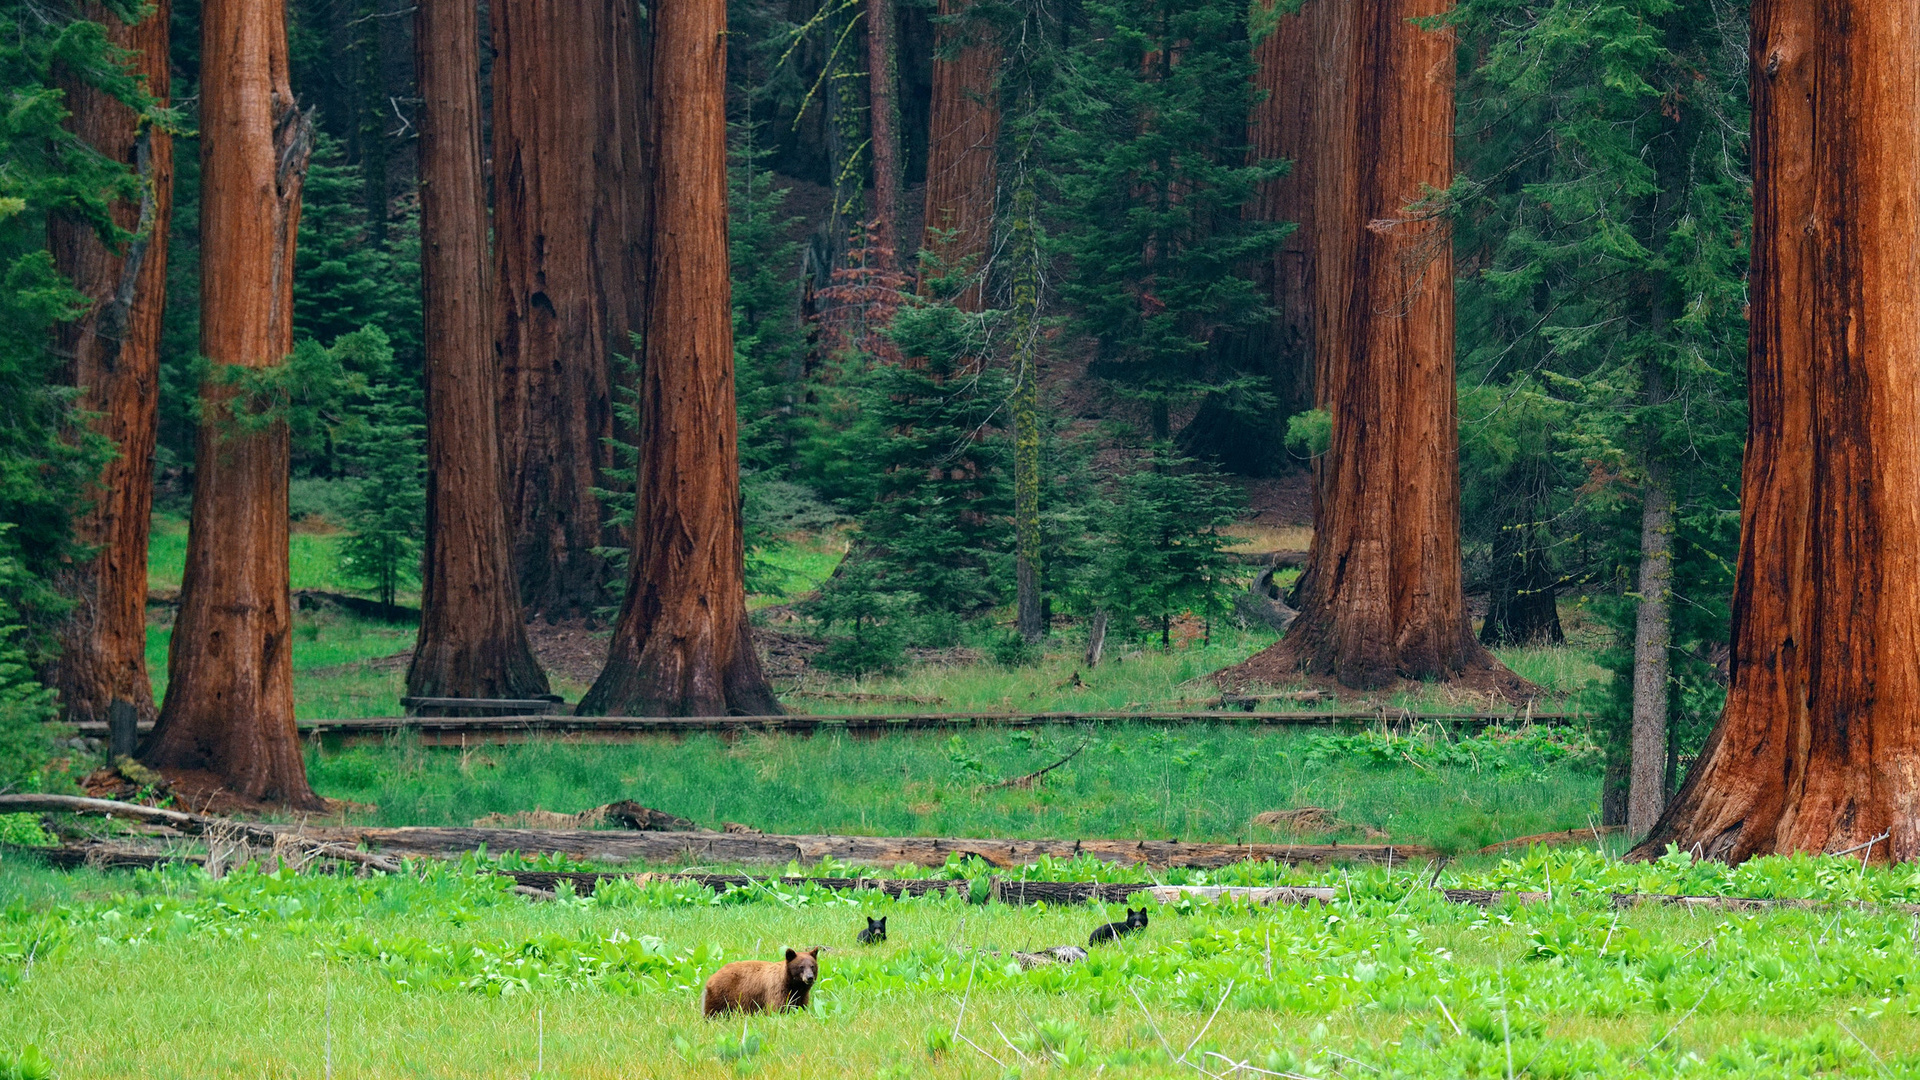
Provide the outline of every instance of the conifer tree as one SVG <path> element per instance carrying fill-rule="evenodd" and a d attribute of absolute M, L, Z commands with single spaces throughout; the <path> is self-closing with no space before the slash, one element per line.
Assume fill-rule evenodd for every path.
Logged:
<path fill-rule="evenodd" d="M 1060 82 L 1044 122 L 1057 225 L 1052 232 L 1069 265 L 1059 290 L 1081 328 L 1100 343 L 1096 369 L 1120 393 L 1146 405 L 1154 439 L 1171 438 L 1171 410 L 1208 392 L 1248 383 L 1212 362 L 1217 339 L 1263 322 L 1268 311 L 1248 266 L 1278 243 L 1288 227 L 1242 216 L 1260 183 L 1281 174 L 1283 165 L 1247 162 L 1247 121 L 1254 90 L 1246 5 L 1235 0 L 1090 0 L 1084 9 L 1089 24 L 1074 34 L 1065 66 L 1074 73 Z"/>
<path fill-rule="evenodd" d="M 1462 125 L 1485 135 L 1464 143 L 1460 248 L 1485 253 L 1460 290 L 1463 384 L 1487 388 L 1463 396 L 1462 435 L 1480 540 L 1494 550 L 1488 569 L 1495 598 L 1535 595 L 1530 618 L 1511 625 L 1516 637 L 1549 632 L 1554 581 L 1626 582 L 1627 605 L 1608 608 L 1623 644 L 1607 654 L 1617 680 L 1603 707 L 1612 733 L 1603 814 L 1608 823 L 1631 823 L 1637 836 L 1651 826 L 1674 783 L 1670 744 L 1697 746 L 1719 696 L 1703 657 L 1726 639 L 1744 410 L 1747 197 L 1746 27 L 1732 7 L 1653 0 L 1523 6 L 1503 0 L 1464 0 L 1453 19 L 1479 59 L 1467 75 Z M 1555 571 L 1550 553 L 1578 536 L 1588 554 Z M 1504 632 L 1491 613 L 1483 641 Z"/>
<path fill-rule="evenodd" d="M 142 719 L 155 711 L 146 660 L 146 591 L 162 314 L 164 309 L 173 181 L 172 131 L 153 117 L 147 104 L 166 105 L 170 87 L 168 4 L 122 13 L 99 3 L 82 4 L 79 12 L 106 30 L 102 44 L 126 50 L 124 71 L 111 61 L 90 72 L 86 62 L 60 65 L 71 133 L 101 161 L 130 165 L 137 190 L 120 193 L 124 176 L 109 184 L 111 227 L 86 213 L 54 213 L 45 224 L 55 267 L 87 299 L 84 308 L 56 327 L 55 353 L 68 359 L 64 380 L 73 386 L 88 427 L 114 450 L 88 493 L 72 537 L 85 553 L 63 568 L 59 590 L 74 604 L 60 628 L 60 655 L 51 675 L 65 715 L 75 721 L 106 720 L 115 709 L 130 709 Z"/>

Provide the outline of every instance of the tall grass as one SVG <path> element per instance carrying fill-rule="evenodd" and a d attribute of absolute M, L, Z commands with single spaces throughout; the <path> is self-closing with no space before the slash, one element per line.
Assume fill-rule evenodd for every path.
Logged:
<path fill-rule="evenodd" d="M 465 825 L 484 814 L 535 809 L 569 812 L 627 798 L 716 827 L 735 821 L 771 832 L 994 837 L 1172 839 L 1191 841 L 1387 840 L 1465 851 L 1513 837 L 1584 826 L 1597 814 L 1598 778 L 1590 765 L 1525 758 L 1499 764 L 1490 758 L 1463 767 L 1405 763 L 1392 751 L 1385 763 L 1353 753 L 1325 753 L 1325 739 L 1303 731 L 1206 724 L 1177 727 L 1129 723 L 1084 729 L 919 731 L 864 738 L 837 735 L 750 734 L 731 741 L 705 734 L 608 745 L 546 741 L 458 750 L 421 748 L 402 738 L 384 746 L 310 752 L 309 777 L 320 794 L 378 806 L 374 821 L 397 825 Z M 1306 806 L 1327 807 L 1339 823 L 1330 832 L 1301 837 L 1251 824 L 1258 812 Z M 991 786 L 1052 764 L 1084 743 L 1084 750 L 1030 789 Z"/>

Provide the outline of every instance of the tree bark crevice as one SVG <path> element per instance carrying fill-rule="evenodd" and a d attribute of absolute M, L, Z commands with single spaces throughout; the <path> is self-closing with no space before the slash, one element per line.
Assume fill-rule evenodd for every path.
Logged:
<path fill-rule="evenodd" d="M 288 534 L 289 432 L 284 418 L 260 413 L 265 404 L 244 399 L 230 375 L 237 369 L 265 370 L 281 364 L 292 348 L 292 276 L 302 186 L 312 141 L 312 117 L 300 111 L 288 83 L 286 16 L 283 0 L 208 0 L 202 8 L 202 80 L 201 349 L 213 366 L 201 389 L 204 406 L 196 454 L 193 505 L 181 599 L 171 641 L 168 693 L 142 755 L 149 766 L 210 772 L 238 796 L 312 810 L 325 806 L 308 785 L 293 712 Z"/>
<path fill-rule="evenodd" d="M 426 545 L 423 562 L 421 625 L 406 680 L 409 697 L 534 699 L 549 694 L 548 678 L 532 654 L 521 607 L 501 491 L 499 432 L 494 395 L 493 316 L 482 162 L 478 11 L 468 0 L 418 0 L 415 38 L 420 95 L 420 197 L 428 468 Z"/>
<path fill-rule="evenodd" d="M 1920 406 L 1920 318 L 1909 293 L 1920 272 L 1920 207 L 1911 196 L 1920 148 L 1920 98 L 1908 70 L 1920 43 L 1920 26 L 1898 8 L 1865 0 L 1758 0 L 1752 7 L 1754 226 L 1751 258 L 1748 440 L 1743 466 L 1741 540 L 1734 595 L 1729 692 L 1720 722 L 1667 812 L 1631 857 L 1656 858 L 1669 844 L 1728 862 L 1774 852 L 1843 850 L 1888 833 L 1869 853 L 1875 861 L 1920 859 L 1920 664 L 1920 579 L 1914 553 L 1920 550 L 1920 442 L 1913 437 Z"/>
<path fill-rule="evenodd" d="M 55 214 L 48 221 L 48 243 L 57 267 L 93 304 L 82 318 L 56 326 L 54 349 L 71 359 L 65 380 L 80 390 L 77 407 L 93 417 L 89 426 L 114 444 L 118 453 L 105 465 L 75 526 L 75 539 L 95 551 L 92 557 L 67 569 L 58 585 L 76 604 L 60 631 L 61 651 L 48 680 L 58 693 L 64 717 L 71 722 L 108 721 L 117 703 L 132 708 L 139 720 L 151 720 L 155 710 L 146 660 L 145 608 L 162 328 L 172 204 L 173 151 L 169 132 L 141 127 L 133 110 L 81 80 L 62 81 L 76 134 L 104 157 L 132 165 L 143 189 L 139 203 L 120 202 L 111 209 L 117 225 L 136 233 L 124 251 L 111 251 L 91 225 Z M 170 99 L 169 8 L 164 0 L 131 27 L 98 3 L 84 3 L 80 14 L 105 26 L 109 40 L 132 54 L 132 68 L 162 105 Z"/>
<path fill-rule="evenodd" d="M 651 206 L 655 217 L 647 278 L 648 318 L 640 400 L 641 433 L 630 579 L 604 670 L 576 710 L 581 715 L 774 715 L 783 711 L 768 684 L 752 641 L 745 601 L 726 190 L 726 0 L 689 0 L 655 9 L 652 100 L 674 104 L 653 116 L 656 153 Z"/>

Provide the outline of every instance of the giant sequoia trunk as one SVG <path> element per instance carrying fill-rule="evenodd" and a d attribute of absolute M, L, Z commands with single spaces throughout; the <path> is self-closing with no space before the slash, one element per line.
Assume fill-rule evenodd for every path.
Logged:
<path fill-rule="evenodd" d="M 1263 183 L 1248 213 L 1263 222 L 1296 222 L 1296 228 L 1260 269 L 1277 316 L 1258 342 L 1275 383 L 1290 392 L 1280 403 L 1287 414 L 1312 406 L 1314 189 L 1319 148 L 1316 144 L 1321 91 L 1318 25 L 1325 19 L 1326 0 L 1306 0 L 1297 13 L 1283 14 L 1255 49 L 1257 88 L 1265 95 L 1254 108 L 1249 127 L 1251 156 L 1256 160 L 1285 159 L 1292 163 L 1288 175 Z"/>
<path fill-rule="evenodd" d="M 1424 191 L 1447 188 L 1452 178 L 1453 42 L 1450 34 L 1418 28 L 1408 20 L 1443 13 L 1446 0 L 1371 0 L 1325 7 L 1315 31 L 1320 58 L 1313 207 L 1317 403 L 1332 415 L 1332 441 L 1319 472 L 1310 565 L 1295 594 L 1301 614 L 1281 643 L 1231 672 L 1229 677 L 1306 673 L 1367 690 L 1400 678 L 1447 679 L 1497 665 L 1473 637 L 1462 588 L 1454 369 L 1452 259 L 1447 220 L 1420 207 Z"/>
<path fill-rule="evenodd" d="M 420 98 L 421 256 L 423 287 L 428 470 L 426 546 L 422 584 L 422 620 L 406 686 L 411 696 L 528 699 L 548 693 L 548 679 L 532 656 L 521 608 L 501 498 L 485 197 L 481 168 L 478 12 L 471 0 L 418 0 L 415 37 Z"/>
<path fill-rule="evenodd" d="M 981 263 L 987 250 L 994 218 L 997 143 L 1000 121 L 996 90 L 1001 53 L 985 25 L 963 20 L 968 0 L 940 0 L 933 70 L 923 247 L 934 254 L 946 273 L 963 269 L 977 276 L 955 299 L 962 310 L 977 311 L 982 307 Z"/>
<path fill-rule="evenodd" d="M 91 225 L 55 215 L 49 222 L 49 244 L 57 267 L 91 303 L 83 317 L 57 326 L 55 347 L 69 359 L 70 382 L 81 390 L 76 406 L 91 416 L 91 428 L 113 442 L 118 453 L 103 469 L 86 513 L 75 524 L 76 539 L 96 551 L 92 558 L 71 568 L 61 586 L 76 604 L 61 633 L 61 652 L 52 679 L 69 722 L 107 721 L 117 702 L 143 720 L 154 715 L 152 691 L 145 660 L 147 560 L 157 417 L 158 363 L 172 197 L 172 142 L 166 131 L 139 128 L 133 110 L 77 79 L 64 86 L 76 135 L 104 157 L 133 167 L 143 184 L 143 199 L 114 205 L 115 223 L 137 235 L 123 250 L 109 250 Z M 149 92 L 165 104 L 169 93 L 168 5 L 163 1 L 132 27 L 98 4 L 84 4 L 81 15 L 106 26 L 110 40 L 128 51 Z"/>
<path fill-rule="evenodd" d="M 284 419 L 269 413 L 271 394 L 254 401 L 237 390 L 233 376 L 278 366 L 291 350 L 291 288 L 301 189 L 311 144 L 311 119 L 299 111 L 288 82 L 285 8 L 281 0 L 206 0 L 202 8 L 202 78 L 199 123 L 202 145 L 201 238 L 201 350 L 213 366 L 202 388 L 202 418 L 196 454 L 193 506 L 179 612 L 173 628 L 166 699 L 142 758 L 150 765 L 208 772 L 231 793 L 306 808 L 324 805 L 309 788 L 293 715 L 288 547 L 288 431 Z"/>
<path fill-rule="evenodd" d="M 644 215 L 638 37 L 631 0 L 529 0 L 491 5 L 494 49 L 493 144 L 499 364 L 499 413 L 508 522 L 514 537 L 514 561 L 525 609 L 552 619 L 590 615 L 603 598 L 607 566 L 593 550 L 603 543 L 602 510 L 592 490 L 609 461 L 605 441 L 614 431 L 609 387 L 611 357 L 631 351 L 630 332 L 639 328 L 642 221 Z"/>
<path fill-rule="evenodd" d="M 1920 858 L 1920 581 L 1913 554 L 1920 546 L 1920 312 L 1912 302 L 1913 281 L 1920 277 L 1920 205 L 1914 197 L 1920 150 L 1920 96 L 1913 87 L 1912 58 L 1920 49 L 1920 26 L 1902 6 L 1865 0 L 1756 0 L 1752 10 L 1754 225 L 1751 263 L 1750 416 L 1742 485 L 1742 534 L 1734 597 L 1731 683 L 1723 716 L 1678 796 L 1634 856 L 1655 857 L 1669 844 L 1729 862 L 1774 852 L 1845 850 L 1888 835 L 1869 852 L 1876 860 Z"/>
<path fill-rule="evenodd" d="M 773 714 L 780 712 L 752 644 L 745 603 L 726 201 L 725 0 L 685 0 L 654 8 L 653 96 L 664 105 L 655 119 L 654 216 L 641 399 L 641 435 L 631 577 L 604 671 L 578 707 L 580 714 L 667 715 Z"/>

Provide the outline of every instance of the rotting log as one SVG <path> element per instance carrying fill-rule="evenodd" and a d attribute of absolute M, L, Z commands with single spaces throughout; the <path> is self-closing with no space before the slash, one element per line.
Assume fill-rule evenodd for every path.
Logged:
<path fill-rule="evenodd" d="M 1345 861 L 1396 864 L 1439 857 L 1432 848 L 1398 845 L 1224 844 L 1121 840 L 1016 840 L 920 837 L 876 837 L 695 832 L 618 832 L 599 830 L 536 830 L 436 827 L 307 827 L 303 835 L 373 848 L 397 856 L 445 857 L 474 851 L 566 854 L 571 857 L 604 861 L 695 862 L 746 864 L 813 862 L 826 858 L 868 865 L 944 866 L 951 856 L 975 856 L 998 868 L 1028 865 L 1045 855 L 1060 860 L 1088 855 L 1113 864 L 1211 869 L 1250 859 L 1291 863 Z"/>
<path fill-rule="evenodd" d="M 266 825 L 111 800 L 51 794 L 0 794 L 0 813 L 59 813 L 94 815 L 165 826 L 191 835 L 235 837 L 278 850 L 290 846 L 301 848 L 301 853 L 336 859 L 391 873 L 400 871 L 400 865 L 391 859 L 361 851 L 333 837 L 321 837 L 304 825 Z M 111 849 L 102 849 L 107 857 L 119 854 Z"/>
<path fill-rule="evenodd" d="M 680 717 L 584 717 L 557 715 L 470 717 L 383 717 L 300 720 L 298 732 L 348 744 L 379 741 L 410 731 L 422 746 L 464 746 L 479 743 L 511 743 L 546 737 L 586 742 L 623 741 L 659 735 L 711 732 L 861 733 L 975 727 L 1030 727 L 1131 722 L 1161 724 L 1217 723 L 1315 727 L 1381 723 L 1398 730 L 1429 722 L 1468 726 L 1507 723 L 1577 726 L 1588 720 L 1583 714 L 1563 712 L 1510 713 L 1500 712 L 1427 714 L 1360 710 L 1333 712 L 1107 712 L 870 714 Z M 109 734 L 106 722 L 69 725 L 80 736 L 104 738 Z M 1245 699 L 1237 696 L 1226 699 L 1238 707 Z"/>

